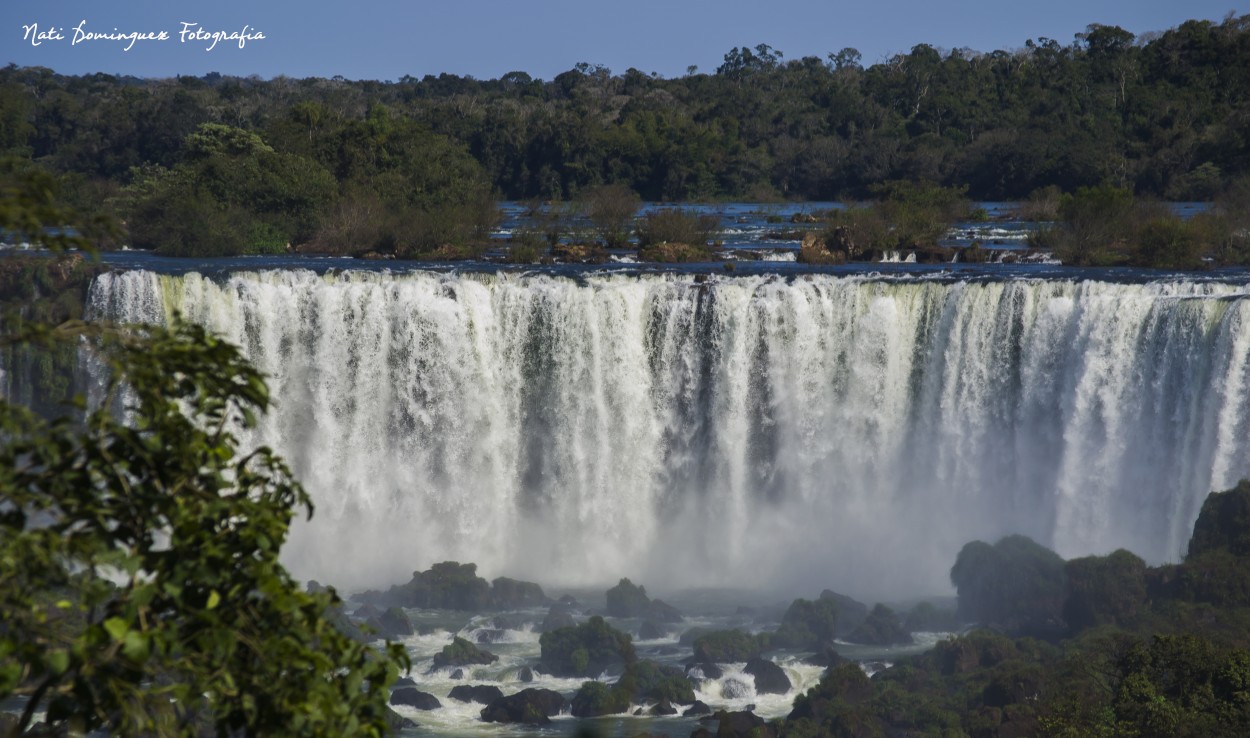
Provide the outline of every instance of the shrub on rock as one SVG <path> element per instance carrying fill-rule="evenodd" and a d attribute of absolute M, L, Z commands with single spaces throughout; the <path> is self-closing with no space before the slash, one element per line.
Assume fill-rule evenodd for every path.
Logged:
<path fill-rule="evenodd" d="M 509 723 L 519 723 L 531 725 L 544 725 L 550 722 L 549 718 L 560 713 L 566 703 L 565 698 L 560 693 L 546 689 L 528 688 L 516 694 L 496 700 L 481 711 L 481 719 L 486 722 Z"/>
<path fill-rule="evenodd" d="M 540 637 L 541 659 L 543 665 L 552 675 L 565 677 L 595 676 L 607 668 L 632 663 L 636 659 L 630 636 L 608 626 L 602 617 L 595 616 L 579 626 L 561 628 L 545 633 Z"/>
<path fill-rule="evenodd" d="M 498 660 L 498 656 L 478 648 L 470 642 L 456 636 L 452 643 L 444 647 L 441 652 L 434 657 L 432 668 L 437 669 L 450 666 L 483 665 L 491 664 Z"/>

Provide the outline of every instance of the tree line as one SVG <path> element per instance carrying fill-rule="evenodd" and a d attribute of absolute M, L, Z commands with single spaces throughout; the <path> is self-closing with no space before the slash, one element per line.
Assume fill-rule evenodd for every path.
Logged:
<path fill-rule="evenodd" d="M 1250 171 L 1250 14 L 1218 22 L 1192 20 L 1165 32 L 1136 36 L 1116 26 L 1091 25 L 1070 43 L 1039 37 L 1012 51 L 940 50 L 925 43 L 868 67 L 854 48 L 792 60 L 766 44 L 731 49 L 715 71 L 672 78 L 581 63 L 545 82 L 518 70 L 489 81 L 446 74 L 388 81 L 207 76 L 149 80 L 107 75 L 64 76 L 42 67 L 0 69 L 0 153 L 59 174 L 65 198 L 84 205 L 105 204 L 127 223 L 135 245 L 163 244 L 169 252 L 202 253 L 210 229 L 238 250 L 261 252 L 307 242 L 328 250 L 349 242 L 401 254 L 455 253 L 492 225 L 494 198 L 572 200 L 595 187 L 621 184 L 649 201 L 863 199 L 884 183 L 901 180 L 964 188 L 972 199 L 1023 199 L 1040 188 L 1118 187 L 1141 195 L 1174 200 L 1211 200 Z"/>

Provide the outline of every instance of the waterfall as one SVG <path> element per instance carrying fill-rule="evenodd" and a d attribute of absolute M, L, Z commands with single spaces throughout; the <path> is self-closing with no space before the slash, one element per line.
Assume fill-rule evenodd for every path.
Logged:
<path fill-rule="evenodd" d="M 1131 284 L 1070 280 L 951 281 L 829 275 L 712 277 L 699 284 L 692 275 L 376 273 L 279 270 L 220 277 L 118 271 L 98 277 L 89 295 L 92 315 L 122 321 L 164 322 L 177 312 L 238 344 L 269 378 L 275 407 L 244 442 L 269 444 L 286 457 L 313 496 L 317 514 L 296 528 L 283 556 L 293 572 L 351 589 L 407 580 L 411 571 L 445 559 L 477 562 L 483 572 L 558 584 L 601 584 L 627 575 L 654 587 L 744 585 L 817 589 L 828 585 L 875 597 L 948 590 L 947 570 L 964 542 L 1022 532 L 1068 557 L 1128 548 L 1154 563 L 1179 559 L 1204 496 L 1250 474 L 1250 294 L 1245 286 L 1205 280 Z"/>

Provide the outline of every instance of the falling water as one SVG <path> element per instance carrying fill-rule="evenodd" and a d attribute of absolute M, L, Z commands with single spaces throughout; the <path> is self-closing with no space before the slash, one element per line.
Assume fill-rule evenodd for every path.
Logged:
<path fill-rule="evenodd" d="M 488 576 L 506 574 L 552 584 L 598 584 L 626 575 L 653 585 L 835 586 L 870 596 L 945 590 L 948 570 L 962 543 L 1019 531 L 1069 556 L 1129 548 L 1153 562 L 1178 559 L 1204 496 L 1250 474 L 1250 294 L 1244 286 L 1188 281 L 1142 284 L 1063 280 L 946 281 L 821 275 L 716 277 L 698 285 L 691 275 L 590 275 L 577 279 L 546 275 L 347 272 L 327 275 L 281 270 L 210 278 L 134 271 L 98 277 L 89 298 L 94 315 L 127 321 L 166 321 L 176 311 L 236 342 L 269 377 L 276 406 L 247 441 L 271 444 L 290 461 L 316 501 L 316 517 L 296 529 L 284 556 L 294 572 L 349 588 L 406 580 L 410 572 L 446 558 L 477 562 Z"/>

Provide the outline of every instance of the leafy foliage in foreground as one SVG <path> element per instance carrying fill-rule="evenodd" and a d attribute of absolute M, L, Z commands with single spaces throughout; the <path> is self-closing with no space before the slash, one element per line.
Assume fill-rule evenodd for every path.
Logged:
<path fill-rule="evenodd" d="M 233 347 L 192 326 L 124 331 L 67 323 L 56 329 L 32 327 L 3 341 L 44 345 L 83 340 L 112 371 L 104 401 L 80 421 L 43 421 L 24 408 L 0 402 L 0 691 L 0 699 L 25 698 L 18 734 L 40 710 L 54 729 L 122 735 L 194 735 L 206 730 L 219 735 L 310 736 L 381 735 L 387 731 L 387 687 L 407 660 L 400 646 L 388 644 L 383 654 L 349 639 L 333 627 L 327 612 L 339 602 L 333 592 L 303 593 L 276 559 L 295 511 L 312 509 L 308 496 L 281 460 L 265 447 L 240 455 L 231 429 L 252 423 L 269 399 L 263 379 Z"/>

